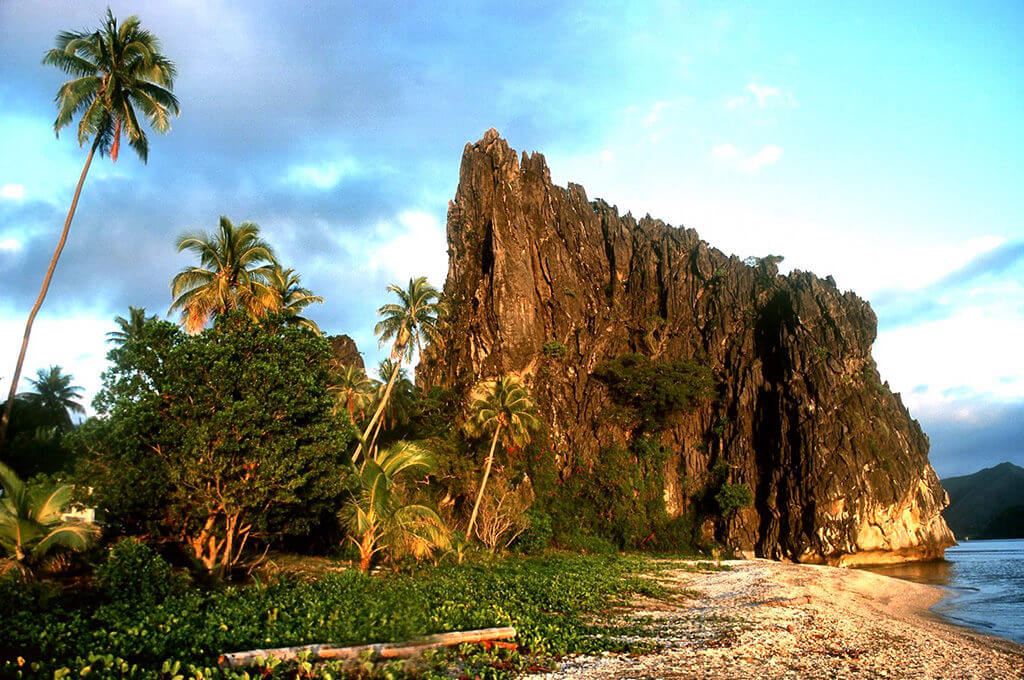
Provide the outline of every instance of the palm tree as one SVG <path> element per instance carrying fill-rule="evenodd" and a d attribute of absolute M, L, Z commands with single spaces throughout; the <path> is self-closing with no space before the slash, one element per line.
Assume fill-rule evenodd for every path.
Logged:
<path fill-rule="evenodd" d="M 73 77 L 59 88 L 56 99 L 59 111 L 53 127 L 57 134 L 81 114 L 76 136 L 81 147 L 92 140 L 58 243 L 45 274 L 39 294 L 29 314 L 7 401 L 0 424 L 0 447 L 4 439 L 34 320 L 46 296 L 57 263 L 65 245 L 85 180 L 96 152 L 117 160 L 122 132 L 143 163 L 148 159 L 148 140 L 136 109 L 140 110 L 152 128 L 161 133 L 170 131 L 170 118 L 179 114 L 179 103 L 172 91 L 176 69 L 173 63 L 161 54 L 159 40 L 141 27 L 139 19 L 133 15 L 119 25 L 108 8 L 106 19 L 98 30 L 91 32 L 60 32 L 56 38 L 56 46 L 45 55 L 43 63 L 54 65 Z"/>
<path fill-rule="evenodd" d="M 287 323 L 310 329 L 318 335 L 323 335 L 316 323 L 302 316 L 302 311 L 311 304 L 324 302 L 323 298 L 314 294 L 309 290 L 300 285 L 301 277 L 290 268 L 284 269 L 278 266 L 272 272 L 269 278 L 269 284 L 279 297 L 279 306 L 278 311 L 284 315 Z"/>
<path fill-rule="evenodd" d="M 395 284 L 388 286 L 388 291 L 395 293 L 399 298 L 399 303 L 387 303 L 377 311 L 382 320 L 374 327 L 382 345 L 391 340 L 392 346 L 390 357 L 394 364 L 375 412 L 363 432 L 352 458 L 355 462 L 386 407 L 401 367 L 402 360 L 412 361 L 414 348 L 421 349 L 421 336 L 430 342 L 439 340 L 438 324 L 446 309 L 439 292 L 427 282 L 426 276 L 410 280 L 407 288 L 403 289 Z"/>
<path fill-rule="evenodd" d="M 62 517 L 72 495 L 72 486 L 60 485 L 54 487 L 30 486 L 21 480 L 12 469 L 0 462 L 0 485 L 4 493 L 0 497 L 0 548 L 7 555 L 8 568 L 13 567 L 24 573 L 31 573 L 30 566 L 54 550 L 60 548 L 76 551 L 86 550 L 98 534 L 98 526 L 74 520 L 66 520 Z"/>
<path fill-rule="evenodd" d="M 359 490 L 343 513 L 350 531 L 348 538 L 357 546 L 360 556 L 360 570 L 367 572 L 375 555 L 385 550 L 391 550 L 393 554 L 410 553 L 419 558 L 437 548 L 447 548 L 448 537 L 442 521 L 435 511 L 424 505 L 406 503 L 399 477 L 412 472 L 424 474 L 434 471 L 435 461 L 426 449 L 410 442 L 399 442 L 365 460 L 359 471 Z"/>
<path fill-rule="evenodd" d="M 61 366 L 53 365 L 48 369 L 38 369 L 37 378 L 28 380 L 36 391 L 17 395 L 22 399 L 35 405 L 48 414 L 54 425 L 61 431 L 68 431 L 73 427 L 72 414 L 85 414 L 85 409 L 78 401 L 83 388 L 71 384 L 72 375 L 62 373 Z"/>
<path fill-rule="evenodd" d="M 356 422 L 356 413 L 360 412 L 360 420 L 364 417 L 363 412 L 370 403 L 379 383 L 367 377 L 363 369 L 350 364 L 342 369 L 330 389 L 336 400 L 337 408 L 347 410 L 352 422 Z"/>
<path fill-rule="evenodd" d="M 113 331 L 107 333 L 107 341 L 122 345 L 137 337 L 146 323 L 157 320 L 157 315 L 146 316 L 146 311 L 144 307 L 138 308 L 130 306 L 128 318 L 117 316 L 114 320 L 120 329 Z"/>
<path fill-rule="evenodd" d="M 493 431 L 489 453 L 487 457 L 484 472 L 468 525 L 467 536 L 472 535 L 479 508 L 492 467 L 497 444 L 502 434 L 504 444 L 526 445 L 530 440 L 530 432 L 539 426 L 535 406 L 527 388 L 515 376 L 507 376 L 478 383 L 471 393 L 471 417 L 466 426 L 471 435 L 478 436 Z"/>
<path fill-rule="evenodd" d="M 236 227 L 227 217 L 221 215 L 217 232 L 213 234 L 199 233 L 182 235 L 177 241 L 178 252 L 190 251 L 199 256 L 200 265 L 185 268 L 174 277 L 171 284 L 173 301 L 169 311 L 180 310 L 186 332 L 195 333 L 204 328 L 211 316 L 242 308 L 256 317 L 280 308 L 280 297 L 270 282 L 277 264 L 273 250 L 259 235 L 259 226 L 251 222 L 243 222 Z"/>
<path fill-rule="evenodd" d="M 390 359 L 385 359 L 379 364 L 378 372 L 379 376 L 397 374 L 388 399 L 375 428 L 372 433 L 368 445 L 368 450 L 373 450 L 380 431 L 385 427 L 391 427 L 407 423 L 412 415 L 415 403 L 415 386 L 407 377 L 406 371 Z M 379 404 L 384 397 L 386 386 L 382 383 L 376 383 L 375 397 L 375 404 Z"/>

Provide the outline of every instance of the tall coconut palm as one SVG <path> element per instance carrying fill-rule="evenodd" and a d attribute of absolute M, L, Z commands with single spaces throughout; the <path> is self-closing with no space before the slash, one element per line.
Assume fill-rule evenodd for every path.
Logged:
<path fill-rule="evenodd" d="M 63 515 L 72 495 L 72 486 L 60 485 L 53 487 L 31 486 L 22 481 L 12 469 L 0 462 L 0 485 L 4 493 L 0 497 L 0 550 L 7 555 L 4 571 L 12 567 L 27 575 L 31 573 L 30 567 L 53 550 L 62 548 L 79 552 L 89 547 L 98 534 L 96 525 L 73 520 L 64 520 Z"/>
<path fill-rule="evenodd" d="M 528 390 L 515 376 L 506 376 L 476 384 L 471 394 L 470 419 L 465 427 L 472 436 L 479 436 L 493 432 L 483 475 L 472 511 L 466 535 L 471 536 L 494 460 L 495 450 L 500 438 L 505 445 L 512 444 L 521 446 L 530 442 L 530 433 L 539 426 L 536 409 Z"/>
<path fill-rule="evenodd" d="M 141 330 L 146 323 L 157 320 L 157 315 L 147 316 L 144 306 L 139 308 L 133 306 L 129 306 L 129 315 L 127 318 L 120 316 L 115 317 L 114 322 L 118 325 L 118 330 L 112 331 L 107 333 L 107 341 L 121 345 L 138 336 Z"/>
<path fill-rule="evenodd" d="M 357 422 L 357 412 L 360 420 L 364 417 L 363 413 L 371 402 L 379 384 L 367 377 L 364 370 L 357 366 L 350 365 L 344 367 L 338 374 L 330 389 L 336 400 L 336 410 L 346 410 L 353 423 Z"/>
<path fill-rule="evenodd" d="M 411 361 L 415 350 L 421 348 L 421 338 L 431 341 L 437 341 L 439 320 L 444 315 L 446 308 L 437 289 L 430 285 L 425 276 L 410 280 L 406 289 L 394 284 L 388 286 L 388 291 L 395 293 L 399 298 L 399 303 L 387 303 L 378 310 L 378 315 L 384 318 L 374 326 L 381 345 L 392 341 L 390 356 L 394 368 L 388 376 L 385 389 L 374 413 L 363 432 L 352 459 L 355 463 L 385 409 L 401 367 L 402 360 Z"/>
<path fill-rule="evenodd" d="M 186 332 L 196 333 L 206 325 L 212 316 L 242 308 L 257 318 L 280 308 L 280 297 L 270 282 L 278 265 L 273 249 L 259 235 L 259 226 L 252 222 L 242 222 L 237 227 L 226 217 L 221 215 L 217 232 L 211 234 L 199 233 L 182 235 L 177 242 L 178 252 L 188 251 L 198 255 L 201 264 L 185 268 L 174 277 L 171 284 L 173 301 L 169 311 L 180 311 Z"/>
<path fill-rule="evenodd" d="M 323 298 L 314 294 L 308 289 L 301 286 L 301 278 L 292 268 L 284 269 L 279 266 L 273 269 L 268 282 L 279 298 L 279 307 L 278 311 L 284 315 L 287 323 L 310 329 L 318 335 L 323 335 L 316 323 L 300 315 L 308 305 L 325 302 Z"/>
<path fill-rule="evenodd" d="M 405 369 L 398 365 L 390 359 L 385 359 L 379 365 L 378 372 L 379 376 L 391 375 L 397 371 L 397 376 L 392 387 L 390 394 L 380 418 L 370 437 L 368 444 L 369 450 L 373 450 L 378 436 L 381 430 L 386 427 L 390 428 L 407 423 L 411 417 L 415 401 L 415 386 L 408 378 Z M 379 404 L 383 399 L 386 387 L 383 383 L 375 383 L 376 387 L 374 396 L 375 404 Z"/>
<path fill-rule="evenodd" d="M 138 112 L 157 132 L 166 133 L 171 129 L 170 118 L 179 114 L 179 103 L 172 91 L 176 68 L 161 52 L 159 39 L 142 28 L 138 18 L 132 15 L 120 25 L 108 8 L 107 16 L 98 30 L 85 32 L 62 32 L 57 35 L 54 48 L 45 55 L 43 63 L 55 66 L 73 77 L 59 88 L 56 98 L 58 113 L 53 129 L 58 133 L 80 115 L 76 136 L 80 146 L 91 143 L 59 240 L 43 279 L 39 294 L 29 314 L 7 401 L 0 423 L 0 447 L 4 439 L 34 320 L 47 294 L 57 262 L 65 245 L 86 177 L 96 152 L 117 160 L 122 132 L 143 163 L 148 160 L 148 140 Z"/>
<path fill-rule="evenodd" d="M 38 369 L 37 378 L 28 380 L 36 391 L 17 395 L 22 399 L 35 405 L 47 414 L 53 425 L 62 431 L 69 431 L 73 427 L 72 414 L 85 414 L 85 409 L 79 402 L 82 387 L 71 385 L 72 375 L 62 373 L 61 366 L 53 365 L 48 369 Z"/>
<path fill-rule="evenodd" d="M 359 471 L 359 489 L 343 513 L 350 532 L 348 538 L 357 546 L 360 556 L 360 569 L 364 572 L 368 571 L 374 556 L 383 551 L 408 552 L 419 558 L 434 549 L 447 547 L 448 537 L 442 521 L 433 509 L 423 505 L 408 503 L 399 478 L 412 473 L 425 474 L 434 471 L 435 463 L 429 451 L 413 443 L 399 442 L 365 460 Z"/>

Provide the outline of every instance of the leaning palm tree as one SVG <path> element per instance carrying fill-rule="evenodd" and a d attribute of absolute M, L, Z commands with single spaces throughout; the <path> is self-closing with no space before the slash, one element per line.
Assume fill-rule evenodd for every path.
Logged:
<path fill-rule="evenodd" d="M 539 426 L 535 406 L 527 388 L 515 376 L 506 376 L 492 380 L 480 382 L 474 388 L 471 394 L 470 418 L 466 425 L 467 430 L 473 437 L 493 432 L 483 475 L 472 511 L 466 535 L 471 536 L 494 460 L 495 450 L 500 438 L 506 444 L 526 445 L 530 440 L 530 432 Z"/>
<path fill-rule="evenodd" d="M 390 428 L 407 423 L 412 415 L 415 402 L 415 385 L 408 379 L 405 369 L 398 365 L 390 359 L 385 359 L 379 364 L 378 372 L 379 376 L 397 374 L 388 399 L 375 428 L 371 434 L 367 449 L 373 451 L 380 431 L 384 428 Z M 376 390 L 374 395 L 375 405 L 380 403 L 383 399 L 386 388 L 383 383 L 376 383 Z"/>
<path fill-rule="evenodd" d="M 390 358 L 393 362 L 393 369 L 387 378 L 386 386 L 374 414 L 366 426 L 352 458 L 355 462 L 386 408 L 403 360 L 411 361 L 415 350 L 421 348 L 421 337 L 431 342 L 439 339 L 438 325 L 446 310 L 438 290 L 428 283 L 425 276 L 410 280 L 406 290 L 394 284 L 388 286 L 388 291 L 395 293 L 399 298 L 399 303 L 387 303 L 377 311 L 382 320 L 374 327 L 381 345 L 392 341 Z"/>
<path fill-rule="evenodd" d="M 53 487 L 31 486 L 22 481 L 12 469 L 0 462 L 0 485 L 4 493 L 0 497 L 0 548 L 6 556 L 4 566 L 0 571 L 16 570 L 24 574 L 31 574 L 31 567 L 48 554 L 57 549 L 80 551 L 89 547 L 98 534 L 98 527 L 94 524 L 64 519 L 64 513 L 72 495 L 72 486 L 60 485 Z"/>
<path fill-rule="evenodd" d="M 137 337 L 146 323 L 157 320 L 157 315 L 147 316 L 145 308 L 138 308 L 133 306 L 129 306 L 129 317 L 116 316 L 114 320 L 118 327 L 118 330 L 107 332 L 107 342 L 115 343 L 118 345 L 123 345 L 132 339 Z"/>
<path fill-rule="evenodd" d="M 350 365 L 342 368 L 329 389 L 336 399 L 336 412 L 347 411 L 352 422 L 357 422 L 356 415 L 358 412 L 361 420 L 366 407 L 372 402 L 373 397 L 377 390 L 377 382 L 367 377 L 364 370 L 358 366 Z"/>
<path fill-rule="evenodd" d="M 61 366 L 53 365 L 48 369 L 38 369 L 37 378 L 28 380 L 36 391 L 17 395 L 22 399 L 37 406 L 48 415 L 55 427 L 62 431 L 69 431 L 73 427 L 72 414 L 84 414 L 86 409 L 78 402 L 83 388 L 70 384 L 73 379 L 70 374 L 63 374 Z"/>
<path fill-rule="evenodd" d="M 409 553 L 419 558 L 438 548 L 445 549 L 448 544 L 448 535 L 442 521 L 435 511 L 424 505 L 407 503 L 399 477 L 415 472 L 421 475 L 434 471 L 435 461 L 426 449 L 410 442 L 399 442 L 365 460 L 359 471 L 357 492 L 343 513 L 350 532 L 348 538 L 357 546 L 360 557 L 360 569 L 367 573 L 374 557 L 385 550 L 390 550 L 393 556 Z"/>
<path fill-rule="evenodd" d="M 313 294 L 310 290 L 300 286 L 301 278 L 292 268 L 285 269 L 278 266 L 271 273 L 268 282 L 279 298 L 279 306 L 278 311 L 285 316 L 285 322 L 291 324 L 310 329 L 318 335 L 323 335 L 316 323 L 300 315 L 304 309 L 312 304 L 325 302 L 323 298 Z"/>
<path fill-rule="evenodd" d="M 227 217 L 221 216 L 217 232 L 213 234 L 198 233 L 181 235 L 177 243 L 178 252 L 189 251 L 199 256 L 200 265 L 185 268 L 174 277 L 171 284 L 173 301 L 169 311 L 180 311 L 186 332 L 196 333 L 206 325 L 212 316 L 242 308 L 257 317 L 280 308 L 280 297 L 270 282 L 278 263 L 273 250 L 259 235 L 259 226 L 251 222 L 243 222 L 236 227 Z"/>
<path fill-rule="evenodd" d="M 138 17 L 131 16 L 119 25 L 109 9 L 100 29 L 86 32 L 60 32 L 56 38 L 56 46 L 45 55 L 43 63 L 53 65 L 73 77 L 59 88 L 56 98 L 58 113 L 53 129 L 58 133 L 80 115 L 76 136 L 80 146 L 91 143 L 58 243 L 45 274 L 39 294 L 29 314 L 7 401 L 0 423 L 0 446 L 4 439 L 34 320 L 47 294 L 55 268 L 65 245 L 85 180 L 96 152 L 117 160 L 122 133 L 144 164 L 148 157 L 148 138 L 140 121 L 139 110 L 153 129 L 164 134 L 171 129 L 170 118 L 179 114 L 179 103 L 172 91 L 176 69 L 173 63 L 162 55 L 158 38 L 142 28 Z"/>

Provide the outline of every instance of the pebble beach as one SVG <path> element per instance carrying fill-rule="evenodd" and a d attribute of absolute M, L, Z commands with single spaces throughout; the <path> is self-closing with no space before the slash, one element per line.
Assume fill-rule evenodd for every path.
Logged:
<path fill-rule="evenodd" d="M 657 575 L 670 594 L 659 599 L 641 598 L 616 615 L 622 622 L 640 625 L 653 634 L 653 648 L 646 653 L 626 656 L 578 657 L 564 659 L 556 672 L 532 675 L 531 680 L 608 679 L 665 679 L 872 678 L 987 679 L 1024 678 L 1024 646 L 947 623 L 929 610 L 946 595 L 939 587 L 904 581 L 856 569 L 778 563 L 765 560 L 728 561 L 729 571 L 706 572 L 674 567 Z"/>

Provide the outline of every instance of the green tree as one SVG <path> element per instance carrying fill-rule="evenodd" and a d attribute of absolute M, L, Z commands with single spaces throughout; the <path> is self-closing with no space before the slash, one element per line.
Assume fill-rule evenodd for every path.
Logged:
<path fill-rule="evenodd" d="M 148 332 L 110 353 L 112 364 L 95 404 L 104 417 L 86 443 L 92 453 L 94 478 L 88 478 L 101 502 L 112 498 L 111 488 L 136 496 L 148 489 L 130 490 L 118 462 L 133 458 L 132 467 L 145 470 L 161 494 L 156 522 L 166 534 L 178 538 L 210 574 L 224 575 L 245 558 L 246 549 L 256 538 L 268 542 L 278 535 L 306 536 L 333 516 L 341 501 L 337 470 L 351 433 L 333 414 L 334 401 L 329 392 L 331 349 L 326 340 L 288 323 L 276 313 L 254 323 L 246 312 L 237 311 L 219 316 L 213 327 L 191 337 L 179 331 L 166 335 L 165 322 L 154 322 Z M 137 508 L 146 509 L 150 499 L 136 501 Z M 127 446 L 116 436 L 122 433 L 128 436 Z M 149 335 L 153 346 L 144 345 Z"/>
<path fill-rule="evenodd" d="M 92 140 L 58 243 L 45 274 L 39 294 L 29 314 L 9 393 L 0 423 L 0 447 L 4 440 L 34 320 L 47 294 L 55 268 L 65 244 L 85 180 L 96 152 L 117 160 L 122 132 L 144 164 L 148 158 L 148 139 L 137 112 L 138 108 L 154 130 L 163 133 L 170 131 L 170 117 L 179 115 L 179 103 L 172 91 L 176 70 L 174 64 L 162 55 L 158 38 L 142 27 L 137 16 L 131 16 L 120 25 L 108 8 L 106 19 L 98 30 L 87 32 L 62 32 L 57 35 L 55 47 L 45 54 L 43 63 L 55 66 L 74 78 L 59 87 L 56 99 L 58 114 L 53 126 L 57 134 L 80 115 L 76 138 L 81 146 Z"/>
<path fill-rule="evenodd" d="M 392 341 L 390 359 L 394 362 L 393 369 L 387 379 L 385 387 L 374 413 L 363 432 L 351 460 L 356 461 L 387 406 L 403 360 L 411 361 L 415 350 L 421 347 L 421 337 L 431 343 L 438 340 L 438 322 L 445 312 L 445 307 L 436 288 L 430 285 L 425 276 L 410 280 L 406 290 L 393 283 L 387 289 L 399 297 L 399 303 L 387 303 L 378 310 L 378 315 L 384 317 L 374 326 L 381 345 Z"/>
<path fill-rule="evenodd" d="M 271 282 L 278 267 L 275 254 L 269 244 L 260 238 L 258 225 L 252 222 L 243 222 L 236 227 L 227 217 L 221 215 L 217 232 L 212 234 L 199 233 L 182 235 L 177 242 L 178 252 L 189 251 L 199 256 L 199 266 L 186 267 L 173 278 L 171 286 L 173 301 L 169 311 L 178 310 L 182 316 L 182 323 L 188 333 L 196 333 L 206 326 L 211 317 L 236 310 L 244 310 L 256 319 L 281 308 L 281 297 Z"/>
<path fill-rule="evenodd" d="M 129 306 L 129 314 L 128 318 L 117 316 L 114 320 L 119 329 L 107 333 L 107 342 L 116 343 L 122 345 L 140 332 L 146 323 L 157 319 L 156 315 L 148 316 L 144 307 L 137 308 L 133 306 Z"/>
<path fill-rule="evenodd" d="M 356 423 L 364 418 L 366 409 L 372 404 L 376 392 L 377 382 L 367 377 L 365 371 L 358 366 L 350 365 L 342 368 L 332 381 L 331 391 L 337 401 L 338 410 L 347 411 L 352 422 Z"/>
<path fill-rule="evenodd" d="M 410 442 L 399 442 L 365 459 L 359 470 L 357 491 L 342 514 L 350 532 L 348 538 L 356 545 L 360 556 L 360 570 L 368 572 L 375 555 L 389 550 L 395 558 L 409 553 L 417 558 L 428 555 L 435 549 L 448 547 L 448 536 L 442 521 L 434 510 L 424 505 L 411 503 L 400 479 L 416 473 L 420 477 L 433 471 L 435 467 L 434 459 L 426 449 Z"/>
<path fill-rule="evenodd" d="M 80 551 L 89 547 L 98 534 L 98 526 L 76 520 L 65 520 L 63 516 L 72 494 L 72 487 L 68 485 L 46 486 L 30 485 L 21 480 L 11 468 L 0 462 L 0 487 L 4 493 L 0 497 L 0 547 L 6 556 L 7 566 L 2 572 L 12 568 L 29 575 L 32 567 L 54 550 L 62 549 Z"/>
<path fill-rule="evenodd" d="M 617 404 L 625 408 L 644 430 L 654 431 L 664 428 L 675 415 L 689 411 L 710 399 L 714 395 L 715 382 L 710 369 L 704 364 L 692 359 L 663 362 L 656 362 L 643 355 L 628 353 L 598 364 L 593 373 L 593 377 L 608 386 L 612 400 Z"/>
<path fill-rule="evenodd" d="M 38 369 L 36 379 L 28 380 L 36 391 L 19 395 L 25 401 L 41 409 L 48 416 L 51 426 L 65 432 L 73 428 L 72 414 L 85 414 L 85 409 L 79 402 L 83 388 L 71 384 L 72 376 L 63 373 L 60 366 L 53 365 L 48 369 Z"/>
<path fill-rule="evenodd" d="M 301 286 L 301 277 L 291 268 L 285 269 L 278 266 L 273 269 L 269 277 L 269 284 L 279 298 L 279 306 L 277 310 L 285 317 L 288 323 L 309 329 L 321 336 L 321 331 L 315 322 L 302 316 L 303 311 L 311 304 L 319 304 L 324 302 L 323 298 L 314 294 L 308 289 Z"/>
<path fill-rule="evenodd" d="M 505 376 L 496 379 L 477 383 L 472 392 L 470 409 L 471 417 L 467 424 L 467 430 L 473 437 L 493 433 L 484 471 L 468 525 L 467 536 L 471 536 L 494 460 L 495 450 L 500 438 L 506 446 L 512 444 L 523 446 L 530 442 L 531 432 L 540 426 L 535 406 L 527 388 L 515 376 Z"/>

